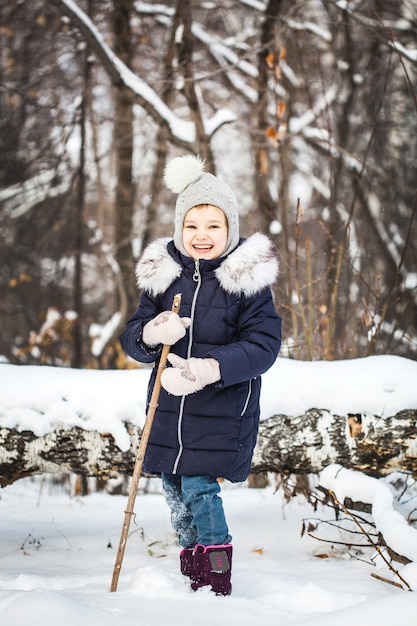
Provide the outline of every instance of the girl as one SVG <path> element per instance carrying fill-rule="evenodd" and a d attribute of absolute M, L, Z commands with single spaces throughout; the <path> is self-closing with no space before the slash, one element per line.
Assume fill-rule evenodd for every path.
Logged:
<path fill-rule="evenodd" d="M 228 185 L 204 170 L 204 162 L 198 157 L 186 156 L 173 159 L 166 168 L 165 181 L 168 187 L 179 195 L 176 202 L 174 239 L 156 239 L 145 250 L 136 267 L 137 282 L 142 294 L 139 306 L 119 338 L 126 354 L 143 363 L 156 363 L 151 375 L 148 392 L 149 402 L 163 344 L 172 346 L 168 359 L 170 366 L 163 371 L 161 378 L 162 388 L 143 465 L 144 472 L 161 475 L 164 493 L 171 510 L 171 520 L 182 550 L 180 556 L 181 573 L 190 577 L 192 590 L 208 585 L 218 596 L 231 594 L 232 539 L 225 518 L 217 476 L 233 482 L 245 481 L 249 473 L 258 430 L 261 376 L 275 361 L 281 344 L 281 320 L 274 308 L 270 287 L 276 278 L 278 265 L 275 248 L 266 236 L 257 233 L 245 240 L 239 238 L 238 206 L 235 195 Z M 180 316 L 170 310 L 176 293 L 182 293 Z"/>

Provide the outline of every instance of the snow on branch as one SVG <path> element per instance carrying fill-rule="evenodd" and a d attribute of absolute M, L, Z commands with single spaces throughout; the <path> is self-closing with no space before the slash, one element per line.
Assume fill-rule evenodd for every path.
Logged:
<path fill-rule="evenodd" d="M 417 63 L 417 48 L 412 50 L 409 50 L 402 45 L 398 42 L 394 41 L 390 41 L 389 44 L 392 48 L 398 52 L 404 57 L 410 61 L 414 63 Z"/>
<path fill-rule="evenodd" d="M 387 485 L 375 478 L 366 475 L 361 472 L 347 469 L 337 463 L 327 466 L 320 474 L 320 484 L 324 488 L 335 493 L 339 501 L 343 503 L 346 497 L 354 501 L 372 505 L 372 515 L 378 529 L 382 534 L 387 544 L 396 552 L 406 557 L 411 561 L 417 561 L 417 529 L 411 527 L 400 513 L 394 509 L 392 492 Z"/>
<path fill-rule="evenodd" d="M 161 99 L 154 90 L 123 63 L 105 42 L 103 37 L 90 19 L 78 6 L 73 0 L 52 0 L 59 10 L 74 22 L 85 37 L 88 43 L 102 62 L 111 79 L 117 84 L 122 83 L 132 91 L 138 98 L 141 105 L 155 121 L 168 127 L 172 135 L 173 140 L 182 145 L 189 147 L 195 140 L 195 128 L 192 122 L 177 117 Z"/>
<path fill-rule="evenodd" d="M 202 43 L 206 45 L 210 52 L 215 52 L 214 56 L 221 56 L 232 66 L 237 68 L 247 75 L 253 78 L 257 78 L 258 74 L 257 68 L 251 63 L 242 59 L 224 43 L 224 41 L 210 33 L 203 27 L 194 22 L 191 27 L 193 35 Z M 161 14 L 164 16 L 174 16 L 175 10 L 171 8 L 142 2 L 137 2 L 135 6 L 139 12 L 150 14 Z"/>
<path fill-rule="evenodd" d="M 156 14 L 160 14 L 171 17 L 174 15 L 175 11 L 174 7 L 168 7 L 167 5 L 154 2 L 152 3 L 137 1 L 134 4 L 135 8 L 138 13 L 150 14 L 154 15 Z"/>
<path fill-rule="evenodd" d="M 353 19 L 359 23 L 369 28 L 374 30 L 378 27 L 382 27 L 385 32 L 387 44 L 399 53 L 403 57 L 414 63 L 417 63 L 417 49 L 409 50 L 394 40 L 393 31 L 407 32 L 413 32 L 414 25 L 411 19 L 407 19 L 404 15 L 401 19 L 393 20 L 383 20 L 378 17 L 376 19 L 367 16 L 357 11 L 354 5 L 345 0 L 339 0 L 335 3 L 339 9 L 350 14 Z"/>
<path fill-rule="evenodd" d="M 192 29 L 193 34 L 203 43 L 207 46 L 209 50 L 213 49 L 213 51 L 220 55 L 232 66 L 240 70 L 245 74 L 253 78 L 258 78 L 258 69 L 251 63 L 245 60 L 242 60 L 240 57 L 221 41 L 210 34 L 200 26 L 196 24 L 193 24 Z"/>
<path fill-rule="evenodd" d="M 259 98 L 255 89 L 246 83 L 244 77 L 248 76 L 249 78 L 257 79 L 259 74 L 257 67 L 252 63 L 241 58 L 222 40 L 211 33 L 207 32 L 205 28 L 197 23 L 193 22 L 191 26 L 191 30 L 193 35 L 200 43 L 204 44 L 221 69 L 227 76 L 231 84 L 247 98 L 255 104 Z M 135 6 L 138 12 L 149 15 L 149 14 L 156 15 L 160 23 L 167 24 L 169 18 L 173 16 L 176 11 L 172 8 L 157 4 L 151 4 L 143 2 L 136 2 Z M 211 134 L 220 127 L 216 124 L 216 116 L 205 124 L 207 132 L 210 137 L 210 133 L 207 129 L 212 129 Z M 227 122 L 234 121 L 237 117 L 229 110 L 222 113 L 223 123 Z M 237 70 L 243 75 L 243 78 L 232 70 Z M 201 80 L 201 76 L 196 76 L 197 80 Z"/>
<path fill-rule="evenodd" d="M 291 118 L 289 125 L 290 133 L 297 134 L 301 133 L 304 129 L 312 124 L 337 98 L 340 88 L 335 84 L 329 87 L 325 94 L 320 98 L 318 100 L 314 107 L 305 112 L 303 115 L 298 118 Z"/>
<path fill-rule="evenodd" d="M 63 13 L 73 21 L 85 37 L 88 43 L 100 60 L 114 83 L 122 83 L 136 95 L 141 105 L 154 120 L 159 124 L 167 126 L 171 132 L 172 140 L 178 144 L 188 148 L 194 144 L 196 137 L 196 130 L 193 122 L 178 117 L 173 112 L 150 86 L 125 65 L 106 43 L 103 37 L 91 20 L 77 5 L 73 0 L 53 0 Z M 223 124 L 233 122 L 237 117 L 229 110 L 222 110 L 205 124 L 208 137 L 215 133 Z M 158 5 L 153 7 L 153 11 L 160 11 L 162 7 Z M 201 32 L 200 38 L 204 36 Z"/>
<path fill-rule="evenodd" d="M 0 191 L 0 202 L 2 203 L 3 209 L 12 219 L 18 218 L 30 211 L 33 207 L 42 202 L 47 198 L 62 196 L 70 190 L 72 183 L 72 179 L 68 172 L 62 167 L 42 171 L 31 178 L 22 182 L 8 187 Z"/>
<path fill-rule="evenodd" d="M 417 529 L 410 526 L 401 513 L 394 509 L 393 494 L 387 485 L 375 478 L 366 475 L 361 472 L 348 469 L 339 464 L 331 464 L 322 471 L 320 477 L 320 485 L 329 491 L 334 493 L 338 501 L 342 503 L 348 498 L 355 502 L 361 502 L 372 506 L 372 516 L 378 531 L 382 534 L 384 541 L 389 548 L 410 561 L 402 570 L 401 575 L 407 582 L 407 575 L 412 586 L 417 589 Z"/>
<path fill-rule="evenodd" d="M 264 13 L 267 7 L 267 6 L 266 2 L 262 2 L 258 0 L 240 0 L 241 4 L 245 5 L 253 9 L 262 13 Z"/>
<path fill-rule="evenodd" d="M 306 21 L 297 21 L 293 19 L 284 20 L 290 29 L 300 31 L 308 31 L 316 35 L 320 38 L 327 43 L 329 43 L 332 41 L 332 37 L 331 33 L 327 30 L 323 28 L 312 22 Z"/>

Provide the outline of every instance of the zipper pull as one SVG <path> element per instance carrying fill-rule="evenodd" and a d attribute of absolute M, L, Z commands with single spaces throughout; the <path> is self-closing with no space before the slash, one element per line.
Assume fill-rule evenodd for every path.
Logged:
<path fill-rule="evenodd" d="M 199 261 L 197 258 L 195 261 L 195 268 L 193 276 L 193 280 L 196 282 L 199 282 L 200 278 Z"/>

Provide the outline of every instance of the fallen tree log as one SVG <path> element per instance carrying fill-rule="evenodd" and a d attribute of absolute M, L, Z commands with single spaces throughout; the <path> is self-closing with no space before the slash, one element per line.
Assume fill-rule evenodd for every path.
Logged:
<path fill-rule="evenodd" d="M 312 409 L 297 417 L 281 415 L 274 416 L 261 422 L 258 440 L 253 462 L 253 470 L 257 472 L 275 471 L 301 474 L 318 473 L 329 464 L 338 463 L 348 468 L 359 470 L 371 476 L 377 477 L 396 470 L 408 471 L 417 477 L 417 433 L 416 428 L 417 410 L 403 410 L 394 415 L 386 417 L 364 413 L 349 414 L 346 416 L 336 415 L 326 410 Z"/>
<path fill-rule="evenodd" d="M 294 474 L 318 473 L 327 465 L 338 463 L 347 468 L 361 471 L 370 476 L 378 477 L 396 470 L 409 471 L 417 478 L 417 440 L 416 435 L 417 410 L 405 410 L 389 417 L 366 414 L 335 415 L 326 410 L 312 409 L 296 417 L 277 415 L 261 421 L 252 467 L 252 473 L 272 472 Z M 53 431 L 37 437 L 32 431 L 0 427 L 0 484 L 3 488 L 21 478 L 36 474 L 64 472 L 106 478 L 116 474 L 131 475 L 142 430 L 130 423 L 124 423 L 130 442 L 130 447 L 124 451 L 119 448 L 111 434 L 75 427 L 56 426 Z"/>

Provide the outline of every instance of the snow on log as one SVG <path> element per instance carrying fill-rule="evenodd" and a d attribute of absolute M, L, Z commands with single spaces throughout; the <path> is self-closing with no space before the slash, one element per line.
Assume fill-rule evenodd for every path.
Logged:
<path fill-rule="evenodd" d="M 301 474 L 321 472 L 328 464 L 338 463 L 376 477 L 397 470 L 407 470 L 417 477 L 417 454 L 415 424 L 417 420 L 417 411 L 403 411 L 392 417 L 384 418 L 372 415 L 338 416 L 324 410 L 313 409 L 297 417 L 277 415 L 261 422 L 252 468 L 253 473 L 278 472 Z M 0 485 L 4 486 L 26 476 L 42 473 L 66 472 L 89 476 L 109 477 L 117 473 L 131 476 L 142 429 L 130 423 L 124 423 L 130 444 L 120 450 L 112 434 L 76 427 L 56 426 L 53 431 L 37 436 L 31 431 L 0 427 Z"/>
<path fill-rule="evenodd" d="M 299 474 L 318 473 L 333 462 L 376 477 L 398 470 L 410 471 L 417 478 L 417 396 L 415 388 L 417 362 L 393 356 L 379 356 L 335 362 L 300 362 L 282 358 L 263 376 L 260 429 L 252 467 L 253 473 L 276 472 Z M 0 485 L 4 486 L 30 474 L 65 472 L 88 476 L 131 475 L 146 414 L 145 402 L 150 368 L 126 370 L 83 370 L 45 366 L 21 366 L 0 363 Z"/>

